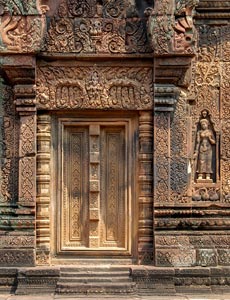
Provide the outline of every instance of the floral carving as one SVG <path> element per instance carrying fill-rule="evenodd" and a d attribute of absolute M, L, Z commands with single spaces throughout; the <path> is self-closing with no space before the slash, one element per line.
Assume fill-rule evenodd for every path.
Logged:
<path fill-rule="evenodd" d="M 170 202 L 169 193 L 170 187 L 169 179 L 170 175 L 169 152 L 169 145 L 168 147 L 169 139 L 169 119 L 170 115 L 166 113 L 161 113 L 156 115 L 155 116 L 155 142 L 157 146 L 155 154 L 156 158 L 155 169 L 156 167 L 155 184 L 155 202 L 161 205 Z"/>

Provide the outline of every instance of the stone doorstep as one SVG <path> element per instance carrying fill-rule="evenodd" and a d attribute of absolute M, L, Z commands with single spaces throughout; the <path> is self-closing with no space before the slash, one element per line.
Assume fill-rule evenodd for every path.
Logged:
<path fill-rule="evenodd" d="M 115 266 L 109 267 L 97 266 L 99 267 L 91 266 L 66 266 L 18 268 L 0 268 L 0 293 L 6 293 L 13 292 L 16 288 L 16 294 L 31 294 L 54 293 L 58 286 L 58 282 L 62 283 L 61 278 L 65 278 L 64 281 L 67 285 L 73 280 L 68 281 L 65 276 L 61 277 L 61 274 L 64 270 L 69 278 L 81 277 L 88 280 L 86 284 L 92 284 L 90 277 L 93 279 L 92 273 L 97 274 L 101 272 L 101 278 L 110 278 L 110 272 L 114 274 L 114 278 L 119 278 L 119 269 L 121 274 L 126 273 L 126 276 L 120 278 L 124 285 L 127 284 L 131 285 L 136 283 L 137 293 L 141 295 L 153 295 L 157 294 L 162 295 L 166 294 L 168 295 L 188 293 L 193 294 L 201 294 L 230 293 L 230 269 L 227 267 L 212 267 L 206 268 L 202 267 L 190 268 L 162 268 L 151 266 L 141 266 L 131 265 L 129 266 Z M 100 283 L 96 281 L 97 285 L 106 284 L 104 285 L 112 284 L 116 285 L 119 281 L 104 282 Z M 128 282 L 124 278 L 129 279 Z M 126 288 L 129 290 L 128 285 Z M 133 285 L 131 289 L 135 287 Z"/>

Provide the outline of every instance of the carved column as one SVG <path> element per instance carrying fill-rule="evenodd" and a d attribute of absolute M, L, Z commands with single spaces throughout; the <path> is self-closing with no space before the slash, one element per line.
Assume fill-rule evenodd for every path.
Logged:
<path fill-rule="evenodd" d="M 38 115 L 37 122 L 37 203 L 36 210 L 37 214 L 36 219 L 36 257 L 38 265 L 44 265 L 49 264 L 50 256 L 49 258 L 50 252 L 50 165 L 51 127 L 51 119 L 50 115 Z"/>
<path fill-rule="evenodd" d="M 153 260 L 153 176 L 152 178 L 153 170 L 153 158 L 152 154 L 153 150 L 153 136 L 152 111 L 140 111 L 139 114 L 139 188 L 140 186 L 139 195 L 139 225 L 138 229 L 139 237 L 138 242 L 139 264 L 152 264 Z"/>

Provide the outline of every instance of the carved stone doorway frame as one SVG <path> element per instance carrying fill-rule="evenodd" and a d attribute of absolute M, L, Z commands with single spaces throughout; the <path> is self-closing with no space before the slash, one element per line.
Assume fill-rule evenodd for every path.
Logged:
<path fill-rule="evenodd" d="M 130 160 L 136 165 L 131 169 L 136 173 L 131 175 L 132 192 L 134 196 L 131 200 L 133 208 L 131 217 L 133 218 L 131 232 L 132 245 L 131 256 L 127 257 L 117 256 L 118 259 L 123 258 L 122 262 L 129 263 L 152 264 L 153 256 L 153 193 L 152 189 L 153 183 L 153 165 L 152 148 L 153 126 L 152 111 L 120 112 L 103 112 L 99 111 L 89 112 L 84 112 L 76 111 L 73 113 L 68 112 L 66 113 L 60 111 L 55 113 L 38 113 L 37 122 L 37 142 L 38 146 L 37 161 L 37 215 L 36 219 L 37 229 L 37 234 L 36 238 L 37 244 L 37 265 L 79 263 L 80 259 L 95 258 L 99 260 L 105 258 L 97 252 L 90 256 L 69 255 L 57 255 L 56 240 L 56 219 L 54 218 L 56 208 L 54 204 L 57 200 L 56 195 L 54 191 L 57 180 L 54 166 L 56 165 L 55 154 L 55 146 L 54 141 L 57 140 L 54 134 L 56 132 L 55 121 L 62 116 L 68 119 L 83 117 L 102 119 L 107 117 L 112 122 L 117 119 L 122 120 L 128 120 L 133 139 L 132 144 L 135 148 L 132 152 L 133 158 Z M 109 255 L 117 262 L 116 255 Z"/>
<path fill-rule="evenodd" d="M 38 114 L 37 119 L 37 187 L 36 210 L 36 249 L 37 265 L 50 265 L 54 247 L 50 243 L 54 237 L 51 233 L 53 225 L 52 215 L 51 194 L 52 190 L 53 174 L 50 150 L 52 146 L 51 131 L 51 115 L 56 114 L 76 115 L 85 112 L 97 114 L 118 115 L 122 117 L 133 113 L 138 120 L 137 129 L 135 135 L 138 150 L 136 156 L 137 161 L 136 172 L 136 183 L 134 188 L 136 195 L 136 217 L 134 238 L 136 243 L 133 262 L 141 264 L 153 264 L 154 251 L 153 240 L 153 122 L 154 102 L 153 92 L 154 72 L 152 59 L 137 59 L 120 61 L 107 59 L 93 62 L 79 59 L 75 61 L 71 59 L 47 61 L 40 59 L 37 69 L 37 90 L 36 105 Z"/>

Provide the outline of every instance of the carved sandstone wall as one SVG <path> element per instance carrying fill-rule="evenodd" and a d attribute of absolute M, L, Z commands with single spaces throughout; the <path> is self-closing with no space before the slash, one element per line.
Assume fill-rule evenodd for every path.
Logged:
<path fill-rule="evenodd" d="M 0 165 L 1 169 L 0 226 L 1 231 L 0 254 L 0 266 L 50 265 L 55 254 L 50 241 L 53 237 L 51 208 L 53 199 L 51 195 L 52 161 L 52 142 L 51 127 L 54 114 L 84 111 L 130 112 L 135 113 L 138 119 L 138 162 L 136 188 L 137 207 L 135 219 L 136 241 L 135 262 L 165 267 L 226 266 L 230 264 L 229 239 L 229 200 L 230 196 L 229 167 L 229 91 L 228 76 L 230 71 L 229 44 L 230 28 L 228 24 L 230 1 L 186 1 L 180 0 L 150 1 L 98 1 L 94 0 L 76 1 L 67 0 L 53 1 L 0 1 L 0 48 L 1 102 L 0 106 L 1 138 Z"/>

